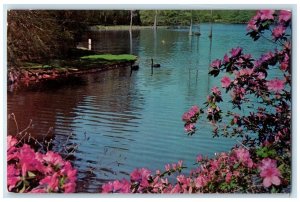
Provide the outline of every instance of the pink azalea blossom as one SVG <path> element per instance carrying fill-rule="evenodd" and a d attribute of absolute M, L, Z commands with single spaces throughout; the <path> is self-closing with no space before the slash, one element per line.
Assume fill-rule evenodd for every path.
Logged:
<path fill-rule="evenodd" d="M 130 189 L 131 185 L 130 182 L 126 181 L 128 180 L 123 179 L 122 181 L 117 180 L 113 182 L 113 192 L 118 193 L 130 193 Z"/>
<path fill-rule="evenodd" d="M 226 174 L 225 180 L 228 184 L 231 180 L 232 178 L 232 172 L 231 174 L 230 172 Z"/>
<path fill-rule="evenodd" d="M 72 182 L 68 182 L 70 183 L 67 183 L 63 185 L 64 193 L 74 193 L 75 192 L 76 184 L 77 183 Z"/>
<path fill-rule="evenodd" d="M 182 116 L 182 120 L 186 122 L 190 121 L 190 120 L 193 116 L 193 114 L 189 112 L 185 112 Z"/>
<path fill-rule="evenodd" d="M 268 90 L 276 92 L 278 92 L 284 89 L 284 84 L 285 82 L 281 80 L 280 80 L 277 78 L 274 79 L 267 82 L 267 84 Z"/>
<path fill-rule="evenodd" d="M 244 59 L 248 60 L 252 58 L 252 55 L 250 54 L 245 54 L 243 55 Z"/>
<path fill-rule="evenodd" d="M 64 162 L 62 158 L 58 153 L 54 153 L 53 151 L 49 151 L 44 155 L 43 159 L 48 163 L 50 163 L 56 166 L 61 166 L 65 163 Z"/>
<path fill-rule="evenodd" d="M 176 176 L 178 177 L 176 178 L 179 183 L 180 183 L 183 188 L 187 188 L 185 187 L 189 186 L 190 182 L 191 182 L 190 178 L 186 177 L 183 175 L 178 175 L 180 176 Z"/>
<path fill-rule="evenodd" d="M 287 70 L 289 66 L 288 63 L 284 62 L 283 61 L 280 65 L 280 69 L 284 71 L 286 71 Z"/>
<path fill-rule="evenodd" d="M 227 54 L 225 54 L 223 58 L 223 63 L 227 63 L 231 61 L 230 60 Z"/>
<path fill-rule="evenodd" d="M 272 35 L 274 39 L 276 39 L 280 38 L 284 35 L 285 31 L 285 27 L 282 26 L 282 25 L 278 25 L 280 26 L 275 27 L 272 32 Z"/>
<path fill-rule="evenodd" d="M 170 192 L 171 193 L 182 193 L 183 191 L 180 185 L 178 184 L 176 184 L 172 189 Z"/>
<path fill-rule="evenodd" d="M 222 85 L 220 85 L 224 88 L 225 88 L 229 87 L 231 83 L 231 79 L 229 77 L 225 76 L 221 79 L 221 81 Z"/>
<path fill-rule="evenodd" d="M 102 193 L 112 193 L 114 189 L 113 186 L 113 182 L 109 182 L 102 185 Z"/>
<path fill-rule="evenodd" d="M 140 168 L 142 169 L 136 169 L 130 174 L 130 178 L 132 182 L 133 181 L 139 182 L 142 187 L 145 187 L 149 185 L 148 180 L 150 176 L 151 172 L 151 171 L 145 168 Z"/>
<path fill-rule="evenodd" d="M 172 164 L 172 169 L 175 170 L 177 169 L 177 164 L 175 163 Z"/>
<path fill-rule="evenodd" d="M 251 30 L 256 31 L 258 30 L 258 28 L 256 24 L 257 21 L 252 19 L 253 20 L 250 20 L 247 26 L 247 31 Z"/>
<path fill-rule="evenodd" d="M 69 182 L 74 183 L 74 185 L 77 178 L 77 170 L 73 168 L 70 162 L 68 161 L 64 163 L 66 164 L 62 167 L 61 172 L 61 173 L 67 177 L 68 181 Z"/>
<path fill-rule="evenodd" d="M 258 72 L 257 74 L 257 78 L 263 80 L 261 79 L 265 79 L 265 73 L 261 72 Z"/>
<path fill-rule="evenodd" d="M 274 14 L 275 11 L 273 10 L 261 10 L 260 13 L 260 19 L 263 20 L 273 20 L 274 18 L 273 14 Z"/>
<path fill-rule="evenodd" d="M 268 158 L 264 158 L 261 162 L 260 166 L 259 164 L 259 169 L 262 170 L 266 169 L 267 168 L 272 167 L 276 168 L 277 166 L 276 160 L 275 160 Z"/>
<path fill-rule="evenodd" d="M 201 188 L 207 185 L 208 181 L 207 177 L 201 175 L 199 176 L 195 179 L 195 185 L 197 188 Z"/>
<path fill-rule="evenodd" d="M 269 51 L 268 53 L 262 55 L 261 58 L 261 62 L 266 62 L 273 59 L 275 56 L 273 52 Z"/>
<path fill-rule="evenodd" d="M 199 113 L 200 110 L 198 106 L 196 105 L 195 105 L 191 107 L 190 112 L 195 113 L 193 114 Z"/>
<path fill-rule="evenodd" d="M 16 138 L 15 138 L 10 135 L 8 136 L 7 137 L 7 149 L 8 151 L 11 147 L 16 146 L 14 145 L 18 142 Z"/>
<path fill-rule="evenodd" d="M 181 168 L 183 164 L 183 162 L 184 161 L 180 160 L 179 159 L 177 168 Z"/>
<path fill-rule="evenodd" d="M 165 166 L 165 170 L 168 171 L 172 170 L 171 169 L 171 165 L 170 164 L 166 164 Z"/>
<path fill-rule="evenodd" d="M 280 10 L 278 20 L 279 18 L 279 22 L 283 23 L 288 22 L 291 18 L 292 13 L 290 11 L 284 10 Z"/>
<path fill-rule="evenodd" d="M 40 185 L 47 185 L 47 188 L 49 192 L 53 191 L 57 191 L 58 190 L 59 182 L 58 173 L 55 173 L 51 176 L 47 176 L 43 179 L 40 181 Z"/>
<path fill-rule="evenodd" d="M 253 162 L 251 158 L 250 159 L 250 155 L 249 151 L 243 148 L 239 148 L 234 150 L 237 160 L 241 162 L 244 166 L 246 166 L 250 168 L 253 166 Z"/>
<path fill-rule="evenodd" d="M 10 191 L 14 188 L 18 181 L 19 182 L 21 179 L 20 175 L 19 177 L 20 171 L 20 170 L 15 168 L 15 166 L 13 165 L 8 165 L 7 168 L 7 179 L 8 191 Z"/>
<path fill-rule="evenodd" d="M 253 73 L 253 69 L 247 68 L 243 68 L 245 69 L 241 69 L 239 72 L 239 75 L 242 76 L 247 75 L 251 75 Z"/>
<path fill-rule="evenodd" d="M 196 159 L 197 162 L 201 162 L 203 158 L 201 154 L 199 154 Z"/>
<path fill-rule="evenodd" d="M 237 48 L 233 48 L 231 51 L 231 57 L 236 57 L 240 55 L 242 51 L 242 48 L 238 47 Z"/>
<path fill-rule="evenodd" d="M 24 176 L 24 178 L 27 174 L 27 171 L 33 171 L 37 170 L 43 172 L 44 168 L 44 165 L 39 161 L 35 158 L 35 152 L 31 149 L 29 145 L 25 144 L 20 148 L 19 159 L 21 160 L 19 160 L 22 170 L 22 176 Z"/>
<path fill-rule="evenodd" d="M 213 87 L 211 90 L 213 93 L 219 96 L 221 96 L 221 92 L 218 87 Z"/>
<path fill-rule="evenodd" d="M 213 61 L 210 66 L 213 68 L 218 69 L 220 68 L 221 64 L 221 60 L 217 59 Z"/>
<path fill-rule="evenodd" d="M 266 159 L 263 159 L 260 166 L 259 165 L 260 172 L 261 170 L 260 175 L 263 179 L 263 186 L 265 187 L 269 187 L 273 184 L 276 185 L 280 185 L 281 183 L 281 179 L 280 181 L 281 174 L 277 167 L 276 162 L 275 160 L 268 158 L 264 158 Z"/>
<path fill-rule="evenodd" d="M 195 125 L 191 123 L 187 124 L 186 124 L 184 128 L 186 132 L 191 132 L 195 130 Z"/>

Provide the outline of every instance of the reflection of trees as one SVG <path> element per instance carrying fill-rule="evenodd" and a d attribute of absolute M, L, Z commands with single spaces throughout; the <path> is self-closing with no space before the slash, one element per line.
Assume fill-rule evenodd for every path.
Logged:
<path fill-rule="evenodd" d="M 114 116 L 104 117 L 116 125 L 119 123 L 127 123 L 137 118 L 134 113 L 141 108 L 144 98 L 136 90 L 134 81 L 135 77 L 129 77 L 130 72 L 130 68 L 122 68 L 114 70 L 101 73 L 103 74 L 94 75 L 90 75 L 89 82 L 95 84 L 86 86 L 86 93 L 94 98 L 92 102 L 89 107 L 92 107 L 100 112 L 104 112 L 117 113 L 118 115 Z"/>
<path fill-rule="evenodd" d="M 14 113 L 15 115 L 20 129 L 24 129 L 28 124 L 30 119 L 34 120 L 33 121 L 33 127 L 27 132 L 30 132 L 32 136 L 38 139 L 47 134 L 50 127 L 54 127 L 56 124 L 57 113 L 59 113 L 66 117 L 75 117 L 71 110 L 83 99 L 83 95 L 74 96 L 74 91 L 78 87 L 79 80 L 71 81 L 71 85 L 67 85 L 61 89 L 57 90 L 55 84 L 52 89 L 48 84 L 47 90 L 41 91 L 32 91 L 12 93 L 8 93 L 8 101 L 7 113 Z M 16 128 L 14 122 L 8 119 L 8 134 L 16 134 Z"/>
<path fill-rule="evenodd" d="M 120 30 L 116 31 L 110 30 L 106 30 L 108 31 L 93 31 L 85 33 L 83 37 L 81 42 L 79 42 L 79 46 L 86 47 L 88 46 L 88 39 L 91 38 L 92 42 L 92 50 L 94 50 L 105 53 L 119 54 L 128 53 L 128 55 L 131 51 L 130 42 L 130 32 L 127 30 Z M 132 33 L 131 31 L 133 41 L 132 42 L 132 47 L 138 47 L 138 42 L 139 30 L 132 30 Z"/>

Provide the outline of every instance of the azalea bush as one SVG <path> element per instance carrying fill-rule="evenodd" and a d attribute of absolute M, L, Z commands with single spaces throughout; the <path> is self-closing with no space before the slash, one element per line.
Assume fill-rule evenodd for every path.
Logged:
<path fill-rule="evenodd" d="M 36 152 L 32 149 L 30 145 L 24 143 L 11 136 L 7 136 L 7 187 L 9 192 L 26 193 L 70 193 L 75 192 L 76 184 L 76 180 L 77 170 L 73 168 L 70 162 L 65 160 L 57 153 L 50 151 L 45 152 L 47 153 Z"/>
<path fill-rule="evenodd" d="M 181 161 L 174 165 L 167 164 L 164 171 L 157 170 L 154 174 L 146 168 L 136 169 L 130 175 L 130 179 L 118 180 L 104 184 L 100 190 L 104 193 L 262 193 L 289 192 L 291 179 L 291 53 L 291 12 L 283 10 L 279 11 L 267 10 L 261 10 L 251 19 L 247 27 L 248 35 L 255 41 L 264 38 L 276 45 L 276 50 L 265 53 L 258 59 L 253 58 L 251 54 L 244 53 L 241 47 L 234 48 L 221 59 L 217 59 L 212 62 L 209 74 L 215 77 L 222 76 L 220 83 L 221 88 L 216 86 L 212 88 L 203 107 L 195 106 L 183 114 L 184 127 L 187 134 L 192 135 L 196 132 L 196 127 L 198 119 L 206 119 L 212 124 L 214 138 L 220 136 L 237 138 L 240 143 L 228 152 L 218 154 L 214 157 L 210 158 L 199 155 L 196 159 L 197 167 L 191 171 L 189 175 L 184 175 L 180 172 L 184 167 Z M 232 107 L 230 111 L 222 110 L 223 94 L 228 94 Z M 175 176 L 176 180 L 169 178 L 170 175 Z"/>

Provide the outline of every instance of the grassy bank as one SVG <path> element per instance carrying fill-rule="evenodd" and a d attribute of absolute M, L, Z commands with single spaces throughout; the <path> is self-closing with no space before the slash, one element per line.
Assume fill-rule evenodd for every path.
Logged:
<path fill-rule="evenodd" d="M 21 84 L 19 85 L 12 85 L 17 88 L 21 86 L 35 86 L 43 81 L 56 80 L 56 81 L 75 76 L 88 73 L 93 73 L 112 69 L 129 67 L 133 62 L 137 60 L 137 56 L 128 54 L 115 55 L 109 54 L 100 54 L 90 55 L 93 51 L 84 51 L 85 54 L 74 58 L 70 58 L 63 60 L 53 60 L 46 62 L 42 63 L 30 62 L 24 62 L 19 69 L 8 69 L 8 85 L 15 84 Z"/>
<path fill-rule="evenodd" d="M 128 54 L 113 55 L 111 54 L 103 54 L 99 55 L 91 55 L 79 57 L 84 60 L 97 61 L 102 61 L 100 60 L 107 61 L 126 61 L 130 62 L 131 61 L 135 61 L 137 58 L 137 56 Z"/>

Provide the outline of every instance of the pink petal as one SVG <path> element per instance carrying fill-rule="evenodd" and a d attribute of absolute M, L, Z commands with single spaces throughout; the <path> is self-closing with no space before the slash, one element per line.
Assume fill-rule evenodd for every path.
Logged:
<path fill-rule="evenodd" d="M 279 177 L 277 176 L 273 176 L 271 179 L 272 183 L 275 185 L 280 185 L 281 183 L 281 181 Z"/>
<path fill-rule="evenodd" d="M 265 177 L 267 178 L 264 178 L 263 182 L 263 186 L 266 187 L 267 187 L 271 186 L 272 182 L 271 183 L 271 178 Z"/>

